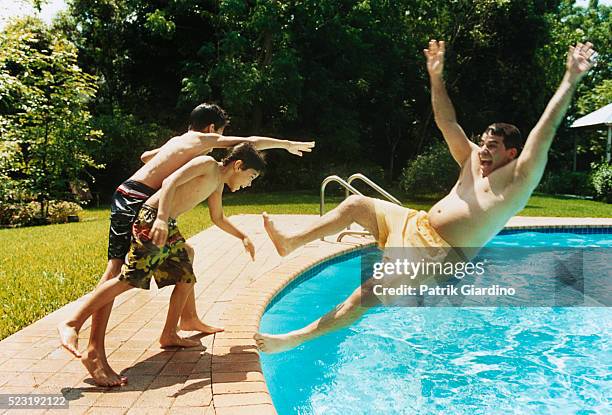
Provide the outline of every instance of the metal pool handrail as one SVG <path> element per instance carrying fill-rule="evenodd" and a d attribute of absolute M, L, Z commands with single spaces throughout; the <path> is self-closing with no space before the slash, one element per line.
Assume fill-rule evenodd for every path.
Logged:
<path fill-rule="evenodd" d="M 402 204 L 400 201 L 385 190 L 380 186 L 366 176 L 360 173 L 357 173 L 350 176 L 347 181 L 350 186 L 352 182 L 356 180 L 360 180 L 367 184 L 391 202 L 401 206 Z"/>
<path fill-rule="evenodd" d="M 325 213 L 325 190 L 328 183 L 335 182 L 341 185 L 346 190 L 346 197 L 348 197 L 350 193 L 360 195 L 364 195 L 350 184 L 355 180 L 360 180 L 367 184 L 388 200 L 401 206 L 401 202 L 378 185 L 366 176 L 360 173 L 352 174 L 347 181 L 336 175 L 332 175 L 325 178 L 322 182 L 320 190 L 320 217 Z M 364 235 L 370 235 L 370 232 L 358 231 L 351 231 L 349 226 L 346 231 L 340 233 L 337 239 L 338 242 L 345 236 L 349 234 Z"/>
<path fill-rule="evenodd" d="M 336 182 L 346 189 L 347 193 L 352 192 L 353 194 L 362 195 L 362 193 L 357 190 L 343 179 L 336 175 L 332 175 L 325 178 L 322 182 L 320 190 L 320 216 L 323 216 L 325 207 L 325 189 L 328 183 L 332 182 Z"/>

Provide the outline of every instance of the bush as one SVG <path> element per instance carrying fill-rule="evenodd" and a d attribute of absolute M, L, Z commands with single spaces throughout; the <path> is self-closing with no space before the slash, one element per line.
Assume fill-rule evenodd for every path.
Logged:
<path fill-rule="evenodd" d="M 37 202 L 32 202 L 25 204 L 19 204 L 15 205 L 17 209 L 10 225 L 20 225 L 24 226 L 35 225 L 39 224 L 44 223 L 41 217 L 40 208 L 40 204 Z"/>
<path fill-rule="evenodd" d="M 53 200 L 48 202 L 48 214 L 46 218 L 41 218 L 40 205 L 38 202 L 32 202 L 20 204 L 0 204 L 0 225 L 5 226 L 29 226 L 43 224 L 47 224 L 64 223 L 68 221 L 68 216 L 77 215 L 83 210 L 77 203 L 65 201 L 57 201 Z"/>
<path fill-rule="evenodd" d="M 28 203 L 4 203 L 0 204 L 0 225 L 7 226 L 16 225 L 27 226 L 41 223 L 40 222 L 40 204 L 36 202 L 32 202 Z"/>
<path fill-rule="evenodd" d="M 406 193 L 411 195 L 439 193 L 447 193 L 457 181 L 460 169 L 458 165 L 452 157 L 445 143 L 440 142 L 435 144 L 424 152 L 408 162 L 401 175 L 400 182 L 401 187 Z"/>
<path fill-rule="evenodd" d="M 0 203 L 0 225 L 4 226 L 9 225 L 14 223 L 14 219 L 15 215 L 19 212 L 19 206 L 14 204 L 4 203 Z"/>
<path fill-rule="evenodd" d="M 595 194 L 595 190 L 590 180 L 589 173 L 583 172 L 575 172 L 563 171 L 561 172 L 549 172 L 545 174 L 537 190 L 540 192 L 550 194 L 566 194 L 586 196 L 591 196 Z"/>
<path fill-rule="evenodd" d="M 77 203 L 65 201 L 50 201 L 48 208 L 48 220 L 52 223 L 63 223 L 68 222 L 68 216 L 78 215 L 83 209 Z"/>
<path fill-rule="evenodd" d="M 602 200 L 608 203 L 612 203 L 612 165 L 605 162 L 598 165 L 594 163 L 592 165 L 593 170 L 591 174 L 591 181 L 597 199 Z"/>

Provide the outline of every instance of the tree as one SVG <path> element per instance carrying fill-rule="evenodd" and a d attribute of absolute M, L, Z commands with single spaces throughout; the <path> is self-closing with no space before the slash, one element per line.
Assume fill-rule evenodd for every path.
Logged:
<path fill-rule="evenodd" d="M 570 107 L 566 117 L 560 127 L 550 153 L 548 171 L 569 170 L 568 166 L 573 166 L 575 170 L 588 170 L 591 163 L 600 161 L 604 157 L 606 133 L 595 130 L 570 128 L 571 124 L 578 118 L 587 114 L 612 101 L 611 81 L 612 75 L 612 39 L 609 35 L 612 31 L 612 8 L 596 1 L 591 1 L 587 7 L 576 6 L 573 0 L 562 1 L 556 14 L 550 17 L 550 41 L 539 50 L 538 63 L 546 74 L 543 84 L 546 89 L 553 90 L 563 73 L 566 55 L 569 45 L 588 41 L 592 42 L 599 55 L 598 63 L 581 82 L 575 95 L 575 104 Z"/>
<path fill-rule="evenodd" d="M 59 32 L 51 30 L 38 19 L 29 17 L 12 21 L 0 35 L 0 128 L 2 148 L 6 156 L 1 173 L 11 179 L 13 193 L 6 188 L 0 198 L 30 198 L 40 200 L 41 212 L 45 216 L 45 201 L 52 197 L 60 199 L 65 196 L 70 182 L 83 177 L 87 168 L 99 168 L 92 155 L 101 133 L 91 127 L 91 116 L 86 106 L 96 93 L 96 78 L 84 72 L 78 67 L 76 48 Z"/>
<path fill-rule="evenodd" d="M 103 151 L 109 167 L 97 175 L 113 186 L 137 167 L 139 151 L 168 137 L 165 132 L 185 130 L 188 111 L 202 101 L 216 101 L 232 115 L 231 134 L 266 134 L 317 139 L 317 150 L 295 169 L 322 172 L 341 164 L 362 165 L 367 162 L 386 167 L 388 178 L 394 179 L 405 164 L 441 138 L 434 124 L 422 51 L 431 37 L 448 41 L 447 86 L 467 134 L 479 134 L 491 121 L 515 122 L 525 133 L 533 127 L 555 89 L 563 71 L 563 60 L 569 42 L 594 36 L 604 51 L 610 27 L 608 10 L 592 3 L 587 13 L 566 0 L 456 0 L 448 3 L 434 0 L 286 0 L 222 0 L 177 0 L 170 2 L 135 0 L 74 0 L 61 26 L 79 47 L 81 67 L 99 76 L 100 91 L 92 108 L 96 123 L 108 136 Z M 565 147 L 573 132 L 561 128 L 553 152 L 565 157 Z M 293 168 L 283 154 L 270 154 L 270 170 Z M 314 184 L 319 175 L 309 175 Z"/>
<path fill-rule="evenodd" d="M 79 51 L 79 66 L 98 77 L 99 91 L 90 107 L 93 117 L 92 124 L 104 132 L 105 139 L 100 149 L 100 158 L 105 160 L 106 167 L 96 172 L 96 189 L 102 193 L 102 197 L 109 196 L 120 182 L 131 175 L 141 165 L 139 157 L 142 152 L 160 145 L 175 133 L 186 129 L 189 111 L 202 101 L 215 99 L 205 85 L 201 88 L 191 79 L 197 79 L 196 75 L 209 74 L 216 53 L 213 35 L 216 25 L 216 3 L 205 0 L 178 0 L 171 2 L 154 2 L 139 0 L 102 0 L 94 2 L 83 0 L 72 0 L 67 11 L 55 24 L 57 29 L 67 34 Z M 189 91 L 181 96 L 181 87 Z"/>

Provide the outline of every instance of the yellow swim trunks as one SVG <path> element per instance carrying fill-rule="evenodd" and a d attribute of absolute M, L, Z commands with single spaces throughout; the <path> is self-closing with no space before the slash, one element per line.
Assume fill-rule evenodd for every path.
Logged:
<path fill-rule="evenodd" d="M 435 262 L 452 259 L 466 261 L 465 256 L 461 250 L 455 249 L 448 244 L 429 223 L 427 212 L 407 208 L 379 199 L 374 199 L 374 203 L 379 234 L 378 246 L 385 251 L 385 259 L 391 259 L 404 258 L 409 255 L 413 260 L 422 259 Z M 407 250 L 393 248 L 416 248 Z"/>
<path fill-rule="evenodd" d="M 435 248 L 450 246 L 436 231 L 430 224 L 428 219 L 427 212 L 402 207 L 392 203 L 378 199 L 374 199 L 379 236 L 378 244 L 382 248 L 430 247 Z"/>
<path fill-rule="evenodd" d="M 410 275 L 398 270 L 396 274 L 389 273 L 383 279 L 378 282 L 383 288 L 395 289 L 409 285 L 414 286 L 421 284 L 446 284 L 451 281 L 446 277 L 437 280 L 439 274 L 435 272 L 438 264 L 442 270 L 446 263 L 465 261 L 465 257 L 462 252 L 450 246 L 429 223 L 427 212 L 402 207 L 386 201 L 374 199 L 374 203 L 379 235 L 378 243 L 383 252 L 383 261 L 392 263 L 408 261 L 413 264 L 424 263 L 423 267 L 418 274 Z M 418 295 L 397 296 L 387 293 L 383 290 L 380 295 L 375 293 L 383 304 L 390 305 L 418 306 L 422 305 L 422 297 Z M 422 270 L 429 270 L 429 263 L 434 265 L 431 272 Z"/>

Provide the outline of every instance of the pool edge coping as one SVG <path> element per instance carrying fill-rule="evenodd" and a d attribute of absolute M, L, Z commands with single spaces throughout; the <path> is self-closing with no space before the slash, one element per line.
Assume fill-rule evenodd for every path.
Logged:
<path fill-rule="evenodd" d="M 261 319 L 271 301 L 298 277 L 319 265 L 340 256 L 375 245 L 372 239 L 348 245 L 344 243 L 331 243 L 319 246 L 287 260 L 275 268 L 264 274 L 245 288 L 245 292 L 232 299 L 223 317 L 226 327 L 226 331 L 215 336 L 212 346 L 213 363 L 211 369 L 211 381 L 213 388 L 212 402 L 217 411 L 227 405 L 239 405 L 252 414 L 277 414 L 264 376 L 259 353 L 256 349 L 253 335 L 258 332 Z M 605 228 L 612 227 L 612 219 L 596 223 L 587 220 L 581 221 L 572 218 L 575 223 L 557 224 L 537 223 L 537 219 L 533 220 L 526 218 L 529 224 L 508 224 L 502 230 L 539 230 L 547 228 L 556 229 L 567 228 Z M 219 387 L 214 385 L 228 384 L 215 379 L 229 379 L 234 393 L 219 393 Z M 560 221 L 564 218 L 554 218 Z"/>

